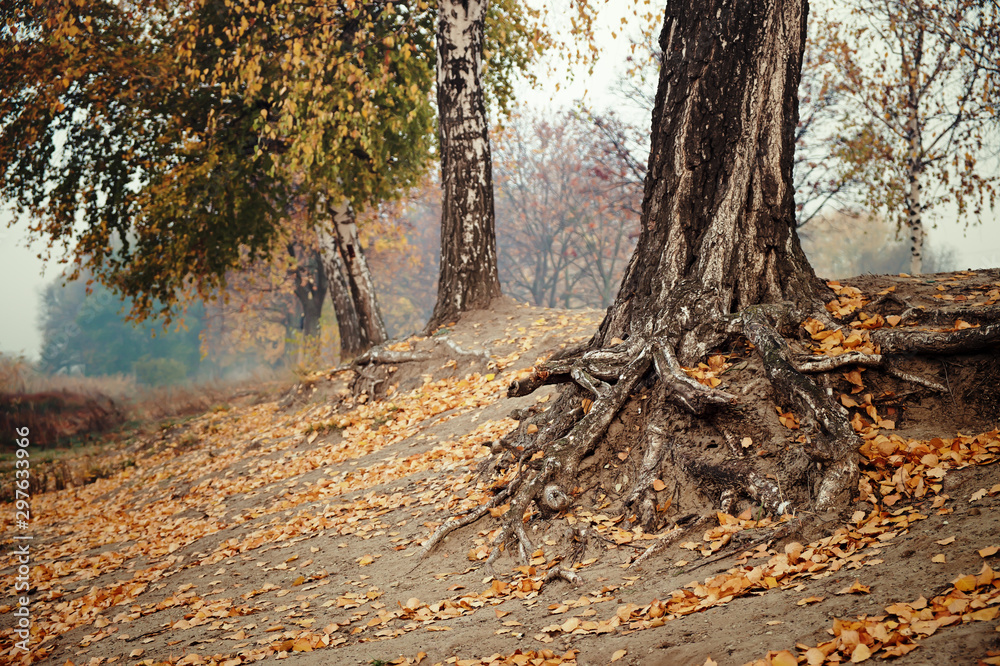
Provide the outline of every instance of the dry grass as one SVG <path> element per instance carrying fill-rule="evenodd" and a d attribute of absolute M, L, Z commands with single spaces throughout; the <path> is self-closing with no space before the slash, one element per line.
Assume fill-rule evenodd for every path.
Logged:
<path fill-rule="evenodd" d="M 132 377 L 122 375 L 99 377 L 47 375 L 38 372 L 24 359 L 0 355 L 0 502 L 12 501 L 14 466 L 14 428 L 28 426 L 32 448 L 30 486 L 32 494 L 85 485 L 135 464 L 134 453 L 128 445 L 132 430 L 148 430 L 148 425 L 188 417 L 238 400 L 263 398 L 285 390 L 294 383 L 294 375 L 274 372 L 259 372 L 239 380 L 218 381 L 170 387 L 148 388 L 138 385 Z M 124 427 L 121 436 L 109 432 Z"/>
<path fill-rule="evenodd" d="M 30 412 L 33 423 L 44 431 L 46 442 L 35 440 L 43 449 L 55 445 L 61 440 L 95 434 L 129 423 L 137 424 L 187 416 L 203 412 L 233 400 L 282 390 L 295 380 L 291 374 L 263 370 L 238 380 L 218 380 L 167 387 L 150 388 L 139 385 L 132 376 L 118 375 L 92 377 L 42 374 L 23 358 L 0 355 L 0 413 L 0 420 L 15 420 Z"/>

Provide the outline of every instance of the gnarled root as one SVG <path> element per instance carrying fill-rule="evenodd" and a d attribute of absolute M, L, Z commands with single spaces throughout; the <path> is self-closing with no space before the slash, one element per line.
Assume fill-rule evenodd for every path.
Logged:
<path fill-rule="evenodd" d="M 654 530 L 657 522 L 656 509 L 656 498 L 653 486 L 657 478 L 661 464 L 666 453 L 666 435 L 660 427 L 651 423 L 647 428 L 647 443 L 636 482 L 624 502 L 625 507 L 635 512 L 639 523 L 648 531 Z"/>
<path fill-rule="evenodd" d="M 756 348 L 764 364 L 764 369 L 780 403 L 791 406 L 808 425 L 815 425 L 815 436 L 803 452 L 824 470 L 814 502 L 816 509 L 825 510 L 845 505 L 858 477 L 857 452 L 860 442 L 850 423 L 848 414 L 829 394 L 791 364 L 789 350 L 784 340 L 768 322 L 759 309 L 752 307 L 743 312 L 743 333 Z"/>
<path fill-rule="evenodd" d="M 509 395 L 524 395 L 550 382 L 570 384 L 545 412 L 531 410 L 515 413 L 521 425 L 493 447 L 497 454 L 490 471 L 515 470 L 514 479 L 504 491 L 511 504 L 487 562 L 491 567 L 503 549 L 509 549 L 526 562 L 534 549 L 524 525 L 534 505 L 544 518 L 571 508 L 580 485 L 577 477 L 582 459 L 595 451 L 612 421 L 654 369 L 657 382 L 650 401 L 641 403 L 646 432 L 639 445 L 628 445 L 642 456 L 619 473 L 633 478 L 620 497 L 625 515 L 653 532 L 663 520 L 656 489 L 665 490 L 658 480 L 669 465 L 689 478 L 727 513 L 742 498 L 777 516 L 805 508 L 823 511 L 847 507 L 858 477 L 858 439 L 847 412 L 807 374 L 829 372 L 847 366 L 871 367 L 937 391 L 945 390 L 935 382 L 905 373 L 893 363 L 893 355 L 915 351 L 983 348 L 1000 340 L 1000 331 L 992 325 L 948 333 L 871 331 L 884 354 L 847 353 L 837 357 L 801 360 L 794 358 L 775 320 L 787 328 L 788 309 L 781 305 L 751 307 L 716 324 L 722 330 L 743 335 L 755 348 L 775 403 L 792 409 L 801 420 L 801 429 L 793 439 L 786 430 L 769 425 L 760 406 L 760 389 L 732 393 L 708 387 L 690 376 L 680 365 L 671 339 L 633 337 L 610 348 L 586 351 L 538 365 L 530 378 L 511 384 Z M 686 420 L 707 417 L 708 428 L 723 437 L 724 447 L 709 455 L 672 434 L 693 427 Z M 637 563 L 670 546 L 682 529 L 675 526 L 638 558 Z M 451 530 L 475 520 L 475 513 L 438 530 Z M 780 466 L 757 455 L 771 456 L 783 450 Z M 756 439 L 756 456 L 744 455 Z M 740 380 L 748 387 L 754 382 L 751 376 Z"/>
<path fill-rule="evenodd" d="M 945 387 L 931 380 L 907 372 L 896 366 L 888 355 L 882 354 L 867 354 L 859 352 L 849 352 L 839 355 L 794 360 L 793 364 L 797 371 L 804 373 L 818 373 L 829 372 L 848 366 L 855 367 L 878 368 L 887 374 L 907 382 L 925 387 L 939 393 L 943 393 L 947 391 Z"/>
<path fill-rule="evenodd" d="M 709 517 L 701 517 L 687 516 L 684 520 L 680 521 L 670 529 L 663 533 L 634 560 L 630 563 L 629 567 L 639 566 L 644 562 L 654 556 L 665 551 L 674 545 L 683 536 L 691 531 L 707 525 L 710 521 Z M 687 520 L 695 518 L 693 523 Z"/>

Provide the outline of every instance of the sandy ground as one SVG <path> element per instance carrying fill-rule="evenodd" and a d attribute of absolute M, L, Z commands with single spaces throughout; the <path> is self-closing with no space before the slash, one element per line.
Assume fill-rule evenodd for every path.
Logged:
<path fill-rule="evenodd" d="M 534 309 L 504 301 L 488 312 L 474 313 L 433 339 L 412 339 L 396 349 L 441 349 L 443 336 L 464 353 L 397 367 L 383 387 L 390 393 L 381 400 L 351 397 L 350 372 L 316 374 L 285 401 L 224 405 L 177 426 L 147 429 L 108 447 L 107 457 L 121 462 L 121 472 L 85 486 L 33 497 L 31 530 L 19 532 L 9 506 L 4 509 L 3 591 L 0 600 L 0 663 L 88 664 L 236 664 L 279 659 L 298 664 L 458 663 L 703 664 L 873 662 L 890 653 L 905 665 L 1000 663 L 1000 579 L 993 581 L 1000 512 L 999 440 L 992 414 L 979 431 L 956 432 L 951 416 L 896 429 L 891 451 L 868 466 L 872 496 L 824 524 L 801 533 L 759 515 L 719 516 L 638 567 L 629 564 L 657 538 L 627 527 L 600 502 L 577 507 L 551 521 L 531 520 L 528 531 L 537 547 L 528 567 L 503 554 L 493 573 L 482 566 L 498 523 L 491 516 L 456 532 L 425 558 L 420 545 L 447 518 L 479 505 L 489 496 L 475 469 L 489 454 L 488 444 L 512 428 L 510 409 L 547 401 L 554 387 L 517 400 L 504 396 L 508 381 L 559 347 L 587 340 L 602 313 Z M 30 590 L 15 593 L 17 561 L 9 536 L 32 534 Z M 27 654 L 16 645 L 14 610 L 23 594 L 30 596 L 32 632 Z M 572 568 L 566 552 L 570 544 L 586 549 Z M 573 528 L 588 526 L 587 543 L 573 542 Z M 561 567 L 572 570 L 574 581 L 546 576 Z"/>

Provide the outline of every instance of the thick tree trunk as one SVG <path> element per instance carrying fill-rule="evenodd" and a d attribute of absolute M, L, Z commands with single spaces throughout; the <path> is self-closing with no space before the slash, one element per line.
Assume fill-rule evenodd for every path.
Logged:
<path fill-rule="evenodd" d="M 484 23 L 488 0 L 440 0 L 437 43 L 437 86 L 443 195 L 441 235 L 441 254 L 437 301 L 427 329 L 431 331 L 462 312 L 485 307 L 500 294 L 496 253 L 492 173 L 487 120 L 481 81 Z"/>
<path fill-rule="evenodd" d="M 796 236 L 791 173 L 798 84 L 806 25 L 806 0 L 707 0 L 699 3 L 668 2 L 660 43 L 664 56 L 656 104 L 639 242 L 615 301 L 589 345 L 536 364 L 532 373 L 511 383 L 507 395 L 523 397 L 545 384 L 570 383 L 547 407 L 513 411 L 519 425 L 493 446 L 496 489 L 488 505 L 442 524 L 425 545 L 427 553 L 450 532 L 485 516 L 493 508 L 509 504 L 486 564 L 490 565 L 503 552 L 514 552 L 527 562 L 535 548 L 525 529 L 525 514 L 533 504 L 546 519 L 588 496 L 607 502 L 600 507 L 653 531 L 663 526 L 665 484 L 673 483 L 672 496 L 694 506 L 674 509 L 674 527 L 639 559 L 672 544 L 684 531 L 685 512 L 710 508 L 730 512 L 763 509 L 777 516 L 808 508 L 808 515 L 846 510 L 857 487 L 859 436 L 834 393 L 805 374 L 858 365 L 890 371 L 881 355 L 857 353 L 802 361 L 785 338 L 810 316 L 840 328 L 823 306 L 824 287 L 808 264 Z M 870 333 L 885 353 L 989 346 L 1000 340 L 1000 323 L 948 333 L 894 329 Z M 697 380 L 688 373 L 707 353 L 719 347 L 722 354 L 708 361 L 734 370 L 715 388 Z"/>
<path fill-rule="evenodd" d="M 339 330 L 342 361 L 350 359 L 387 340 L 387 335 L 378 305 L 370 272 L 359 241 L 353 211 L 347 202 L 330 208 L 333 223 L 331 230 L 321 228 L 317 231 L 319 251 L 328 282 Z"/>
<path fill-rule="evenodd" d="M 719 319 L 755 304 L 783 302 L 814 303 L 820 286 L 796 236 L 792 181 L 793 135 L 797 120 L 797 91 L 804 45 L 806 11 L 801 0 L 772 0 L 765 2 L 711 0 L 697 3 L 668 3 L 660 44 L 664 55 L 653 118 L 652 145 L 644 194 L 641 235 L 615 302 L 602 325 L 597 342 L 601 346 L 616 337 L 667 335 L 675 340 L 680 362 L 691 364 L 721 342 Z"/>

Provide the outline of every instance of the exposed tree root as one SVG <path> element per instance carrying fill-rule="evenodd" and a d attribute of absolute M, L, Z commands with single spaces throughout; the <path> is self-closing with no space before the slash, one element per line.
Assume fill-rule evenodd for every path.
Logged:
<path fill-rule="evenodd" d="M 670 336 L 615 340 L 608 348 L 579 349 L 537 365 L 531 375 L 510 384 L 509 396 L 526 396 L 546 384 L 567 385 L 545 410 L 539 404 L 513 413 L 520 425 L 491 447 L 493 455 L 480 469 L 485 475 L 508 475 L 510 479 L 488 505 L 444 523 L 425 545 L 425 555 L 448 534 L 478 520 L 503 503 L 510 502 L 485 563 L 490 570 L 504 551 L 527 563 L 535 550 L 525 525 L 527 519 L 546 518 L 570 509 L 581 492 L 580 474 L 617 469 L 616 510 L 628 522 L 653 532 L 665 522 L 664 490 L 679 498 L 682 488 L 694 488 L 719 509 L 736 514 L 737 503 L 778 516 L 804 510 L 822 512 L 846 509 L 857 484 L 859 440 L 847 411 L 833 397 L 833 392 L 810 377 L 863 366 L 940 393 L 947 390 L 935 381 L 902 370 L 897 362 L 904 354 L 972 351 L 1000 344 L 1000 323 L 941 333 L 908 328 L 870 330 L 872 341 L 881 347 L 881 354 L 850 352 L 834 357 L 802 358 L 794 354 L 783 336 L 793 334 L 803 313 L 786 303 L 751 307 L 715 321 L 716 337 L 734 346 L 741 337 L 751 344 L 759 362 L 748 359 L 732 364 L 734 391 L 725 391 L 702 384 L 681 366 Z M 627 427 L 641 431 L 630 435 L 627 451 L 616 458 L 599 448 L 613 422 L 628 405 L 632 405 Z M 712 518 L 701 518 L 693 523 L 677 522 L 636 558 L 633 567 L 673 546 L 690 528 L 704 525 Z M 768 404 L 790 409 L 799 419 L 799 430 L 787 430 Z M 693 429 L 724 444 L 709 454 L 686 435 Z M 587 544 L 586 530 L 574 532 L 575 554 L 581 555 Z M 568 575 L 549 572 L 578 585 L 579 574 Z M 808 313 L 823 321 L 830 319 L 823 311 Z M 673 478 L 672 489 L 661 480 Z M 763 370 L 754 378 L 752 367 Z"/>
<path fill-rule="evenodd" d="M 973 305 L 959 305 L 935 308 L 913 307 L 908 306 L 900 315 L 903 323 L 908 324 L 938 325 L 951 326 L 959 319 L 975 324 L 984 325 L 1000 321 L 1000 305 L 995 304 L 991 306 Z M 868 304 L 866 308 L 871 308 L 873 304 Z"/>
<path fill-rule="evenodd" d="M 768 548 L 775 542 L 784 538 L 793 532 L 793 530 L 801 524 L 801 519 L 797 518 L 781 524 L 777 528 L 772 530 L 768 529 L 766 534 L 756 539 L 738 539 L 748 532 L 738 532 L 724 548 L 725 552 L 720 553 L 712 557 L 701 560 L 689 566 L 682 572 L 685 576 L 696 570 L 723 560 L 733 556 L 732 548 L 735 547 L 736 552 L 746 552 L 766 544 Z"/>
<path fill-rule="evenodd" d="M 559 567 L 556 567 L 549 570 L 544 577 L 544 582 L 548 583 L 554 580 L 561 579 L 565 580 L 575 587 L 581 586 L 584 582 L 582 577 L 572 570 Z"/>
<path fill-rule="evenodd" d="M 848 414 L 828 393 L 794 367 L 790 361 L 787 344 L 756 308 L 749 308 L 744 314 L 744 335 L 756 348 L 764 363 L 764 369 L 780 403 L 793 406 L 796 414 L 818 426 L 816 435 L 804 450 L 810 459 L 826 469 L 816 492 L 814 503 L 817 508 L 824 511 L 838 505 L 846 505 L 845 493 L 853 492 L 858 474 L 857 449 L 860 443 L 850 423 Z"/>
<path fill-rule="evenodd" d="M 871 332 L 871 340 L 879 345 L 883 354 L 907 353 L 932 354 L 948 354 L 972 352 L 1000 344 L 1000 322 L 987 325 L 946 332 L 919 330 L 907 328 L 879 329 Z"/>
<path fill-rule="evenodd" d="M 423 545 L 420 555 L 421 559 L 431 553 L 444 539 L 448 535 L 456 530 L 476 522 L 483 517 L 502 500 L 502 496 L 497 494 L 489 503 L 470 512 L 462 516 L 454 516 L 445 521 Z"/>
<path fill-rule="evenodd" d="M 651 347 L 657 374 L 668 390 L 667 398 L 696 415 L 702 416 L 711 405 L 723 405 L 735 402 L 736 397 L 728 393 L 707 387 L 688 376 L 681 368 L 670 345 L 665 341 L 659 341 Z"/>
<path fill-rule="evenodd" d="M 691 531 L 706 526 L 712 519 L 704 515 L 703 517 L 699 517 L 692 523 L 685 524 L 679 523 L 667 531 L 659 535 L 656 541 L 645 549 L 638 557 L 629 564 L 629 568 L 639 566 L 644 562 L 652 557 L 665 551 L 671 547 L 686 534 Z"/>
<path fill-rule="evenodd" d="M 639 523 L 649 530 L 654 529 L 657 520 L 656 511 L 656 496 L 653 486 L 659 474 L 661 464 L 666 453 L 666 434 L 658 425 L 650 424 L 646 430 L 648 443 L 644 452 L 638 476 L 632 489 L 624 501 L 624 506 L 637 514 Z"/>
<path fill-rule="evenodd" d="M 418 362 L 426 362 L 436 358 L 453 360 L 471 359 L 485 367 L 489 365 L 490 359 L 488 352 L 464 349 L 446 336 L 435 336 L 431 349 L 397 350 L 388 349 L 388 343 L 374 347 L 360 355 L 351 362 L 350 367 L 355 371 L 355 380 L 353 384 L 353 392 L 356 396 L 361 394 L 376 395 L 378 390 L 388 379 L 391 371 L 385 368 L 405 363 Z"/>
<path fill-rule="evenodd" d="M 933 381 L 905 371 L 897 367 L 890 356 L 883 354 L 867 354 L 859 352 L 848 352 L 837 356 L 802 359 L 795 360 L 793 364 L 798 371 L 804 373 L 822 373 L 829 372 L 848 366 L 854 367 L 877 368 L 892 376 L 907 382 L 925 387 L 939 393 L 943 393 L 947 391 L 946 387 Z"/>

